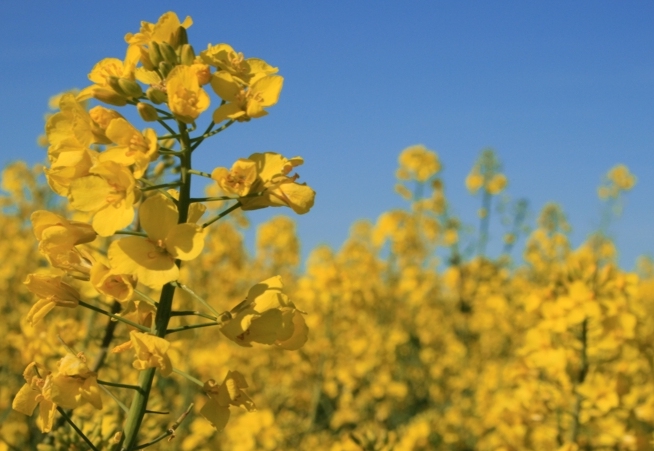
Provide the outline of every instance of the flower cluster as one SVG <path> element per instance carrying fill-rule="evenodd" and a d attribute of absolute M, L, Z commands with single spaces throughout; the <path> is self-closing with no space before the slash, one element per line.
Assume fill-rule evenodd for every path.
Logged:
<path fill-rule="evenodd" d="M 126 449 L 134 448 L 146 412 L 155 371 L 164 378 L 176 373 L 197 384 L 210 400 L 201 412 L 220 430 L 227 422 L 224 412 L 229 404 L 255 410 L 252 401 L 237 401 L 247 395 L 233 393 L 232 386 L 247 388 L 243 375 L 231 370 L 221 388 L 177 369 L 172 353 L 171 334 L 194 328 L 215 326 L 226 337 L 246 347 L 258 342 L 294 351 L 306 344 L 308 331 L 303 314 L 283 292 L 280 276 L 269 278 L 251 288 L 244 303 L 222 313 L 183 283 L 182 264 L 199 258 L 212 225 L 234 211 L 285 205 L 300 215 L 308 212 L 314 203 L 315 192 L 288 172 L 303 161 L 299 156 L 289 160 L 276 153 L 255 154 L 244 160 L 245 179 L 238 189 L 239 169 L 222 176 L 220 168 L 213 170 L 214 178 L 225 196 L 191 198 L 191 181 L 194 176 L 211 178 L 210 174 L 192 167 L 192 154 L 204 141 L 234 124 L 261 117 L 278 101 L 283 81 L 276 68 L 258 58 L 245 58 L 227 44 L 210 45 L 197 56 L 187 37 L 191 18 L 180 21 L 176 14 L 168 11 L 155 23 L 142 22 L 140 32 L 127 34 L 125 59 L 105 58 L 93 67 L 88 77 L 92 84 L 79 92 L 64 93 L 55 100 L 57 111 L 47 117 L 45 131 L 48 164 L 44 171 L 47 182 L 53 192 L 66 198 L 75 219 L 68 219 L 59 212 L 38 209 L 30 215 L 40 254 L 49 262 L 50 269 L 28 275 L 24 285 L 38 297 L 25 318 L 32 327 L 39 327 L 48 313 L 63 306 L 77 316 L 81 307 L 109 317 L 102 342 L 103 355 L 89 368 L 83 355 L 66 344 L 68 354 L 58 363 L 58 370 L 51 374 L 37 356 L 25 371 L 25 384 L 14 400 L 14 409 L 28 415 L 40 404 L 39 425 L 43 433 L 53 429 L 54 412 L 59 408 L 74 409 L 87 403 L 97 409 L 104 408 L 98 384 L 136 390 L 122 431 L 114 440 Z M 141 372 L 137 385 L 110 379 L 122 373 L 117 353 L 133 352 L 132 368 Z M 140 129 L 115 107 L 132 107 L 150 127 Z M 208 323 L 172 327 L 169 323 L 173 317 L 210 319 Z M 204 222 L 199 222 L 206 211 L 231 201 L 232 205 Z M 206 111 L 211 115 L 204 133 L 191 135 Z M 190 295 L 197 304 L 190 310 L 180 310 L 179 299 Z M 114 346 L 110 358 L 105 353 L 112 339 L 123 337 L 125 343 Z M 219 106 L 208 112 L 211 100 L 207 87 L 219 97 Z M 101 103 L 89 109 L 88 102 L 93 100 Z M 104 372 L 108 380 L 97 379 Z"/>

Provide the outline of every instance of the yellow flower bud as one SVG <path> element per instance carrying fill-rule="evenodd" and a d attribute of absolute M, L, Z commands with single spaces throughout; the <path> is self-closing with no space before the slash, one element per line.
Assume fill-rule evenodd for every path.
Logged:
<path fill-rule="evenodd" d="M 160 51 L 164 61 L 168 62 L 172 65 L 176 65 L 178 62 L 178 57 L 176 53 L 174 48 L 169 44 L 163 41 L 159 46 Z"/>
<path fill-rule="evenodd" d="M 186 29 L 183 25 L 180 25 L 175 32 L 171 35 L 170 44 L 175 48 L 183 45 L 188 44 L 188 37 Z"/>
<path fill-rule="evenodd" d="M 143 92 L 141 87 L 136 81 L 124 78 L 119 78 L 118 83 L 123 92 L 129 97 L 138 98 L 142 96 Z"/>
<path fill-rule="evenodd" d="M 181 48 L 181 60 L 182 64 L 187 65 L 191 65 L 194 63 L 195 59 L 195 53 L 193 47 L 189 44 L 184 44 Z"/>
<path fill-rule="evenodd" d="M 113 76 L 108 76 L 107 81 L 108 85 L 118 94 L 125 97 L 128 97 L 128 94 L 124 91 L 120 85 L 120 81 L 119 77 Z"/>
<path fill-rule="evenodd" d="M 166 61 L 163 61 L 159 63 L 158 67 L 161 74 L 164 78 L 166 78 L 173 68 L 172 64 Z"/>
<path fill-rule="evenodd" d="M 93 90 L 92 94 L 94 98 L 104 103 L 116 106 L 124 106 L 127 102 L 125 97 L 113 91 L 108 89 L 99 88 Z"/>
<path fill-rule="evenodd" d="M 167 102 L 167 96 L 166 92 L 165 92 L 160 89 L 153 87 L 149 87 L 146 92 L 146 96 L 149 100 L 155 104 L 161 104 Z"/>
<path fill-rule="evenodd" d="M 140 101 L 137 105 L 137 110 L 142 119 L 147 122 L 153 122 L 159 120 L 158 114 L 155 108 L 151 105 Z"/>
<path fill-rule="evenodd" d="M 159 65 L 164 59 L 161 53 L 158 43 L 153 41 L 149 46 L 148 54 L 150 62 L 155 67 Z"/>

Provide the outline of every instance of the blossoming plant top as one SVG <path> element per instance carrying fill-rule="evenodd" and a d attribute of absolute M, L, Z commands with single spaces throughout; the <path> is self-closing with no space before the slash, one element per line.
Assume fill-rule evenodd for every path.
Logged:
<path fill-rule="evenodd" d="M 198 56 L 186 37 L 192 19 L 181 21 L 170 11 L 154 23 L 142 22 L 139 32 L 126 34 L 127 51 L 124 60 L 108 57 L 95 64 L 89 75 L 92 85 L 75 94 L 62 94 L 58 102 L 59 110 L 46 120 L 49 166 L 44 170 L 49 186 L 67 200 L 75 220 L 47 211 L 36 211 L 30 216 L 40 251 L 50 264 L 49 270 L 31 274 L 24 283 L 37 299 L 26 319 L 31 324 L 46 320 L 51 309 L 83 307 L 110 318 L 102 341 L 105 352 L 115 336 L 129 337 L 128 341 L 114 346 L 112 352 L 133 355 L 133 371 L 138 371 L 137 384 L 125 384 L 111 364 L 116 362 L 100 350 L 91 363 L 80 349 L 68 348 L 55 369 L 37 361 L 29 364 L 24 373 L 25 383 L 14 399 L 13 409 L 30 416 L 38 406 L 38 424 L 43 432 L 50 432 L 60 422 L 67 421 L 91 449 L 99 449 L 72 420 L 71 410 L 82 406 L 100 409 L 112 398 L 123 409 L 124 426 L 112 439 L 114 449 L 131 450 L 144 448 L 170 436 L 191 411 L 191 405 L 170 428 L 150 438 L 138 433 L 146 415 L 161 413 L 148 407 L 155 376 L 166 379 L 175 373 L 198 385 L 206 397 L 200 412 L 218 431 L 226 426 L 232 405 L 254 410 L 254 404 L 244 390 L 248 384 L 239 372 L 226 368 L 226 377 L 220 384 L 213 380 L 202 381 L 174 367 L 169 356 L 169 335 L 194 328 L 213 327 L 240 346 L 250 347 L 254 342 L 297 351 L 306 341 L 308 331 L 302 314 L 283 292 L 281 276 L 274 276 L 253 286 L 242 302 L 229 311 L 219 312 L 180 280 L 180 264 L 200 256 L 211 225 L 238 209 L 247 210 L 285 206 L 302 215 L 310 210 L 316 193 L 291 172 L 304 161 L 299 157 L 287 158 L 275 153 L 256 153 L 235 162 L 230 168 L 218 167 L 202 171 L 192 167 L 192 157 L 204 141 L 235 124 L 266 116 L 268 108 L 277 103 L 283 82 L 277 68 L 258 58 L 246 58 L 226 44 L 211 45 Z M 199 198 L 191 197 L 192 177 L 213 178 L 218 196 Z M 140 131 L 115 107 L 136 108 L 141 119 L 154 125 Z M 173 300 L 176 290 L 197 303 L 192 310 L 180 310 Z M 133 398 L 126 406 L 111 391 L 133 390 Z M 201 219 L 213 201 L 225 206 L 210 219 Z M 174 316 L 189 318 L 183 327 L 168 326 Z M 197 131 L 202 114 L 211 116 L 204 131 Z M 88 110 L 86 104 L 92 98 L 102 103 Z"/>

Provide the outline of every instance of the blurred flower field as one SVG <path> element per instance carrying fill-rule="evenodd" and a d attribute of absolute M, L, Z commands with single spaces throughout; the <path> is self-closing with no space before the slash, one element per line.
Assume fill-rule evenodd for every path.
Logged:
<path fill-rule="evenodd" d="M 505 197 L 509 180 L 493 150 L 483 150 L 464 183 L 479 200 L 479 225 L 463 224 L 448 201 L 439 155 L 419 144 L 399 152 L 396 187 L 406 206 L 352 225 L 350 236 L 339 250 L 318 246 L 303 265 L 294 219 L 281 215 L 261 224 L 250 224 L 245 211 L 268 207 L 289 207 L 284 211 L 310 215 L 315 193 L 292 173 L 304 160 L 266 152 L 201 170 L 190 167 L 190 155 L 205 139 L 231 125 L 260 118 L 276 103 L 283 81 L 276 68 L 257 58 L 246 59 L 223 43 L 196 56 L 185 35 L 190 23 L 168 13 L 155 24 L 143 23 L 141 32 L 128 35 L 126 61 L 101 61 L 91 74 L 92 87 L 55 97 L 42 142 L 48 148 L 47 163 L 32 168 L 17 161 L 2 171 L 0 301 L 5 339 L 0 342 L 0 450 L 164 449 L 169 450 L 546 450 L 649 450 L 654 436 L 654 263 L 643 257 L 632 273 L 617 266 L 617 249 L 605 231 L 621 214 L 624 197 L 637 180 L 622 164 L 609 170 L 597 192 L 605 208 L 600 229 L 577 248 L 571 247 L 565 211 L 555 203 L 545 205 L 534 224 L 529 224 L 526 202 Z M 87 104 L 91 97 L 112 107 L 135 106 L 144 122 L 176 124 L 159 134 L 150 128 L 140 132 L 113 109 Z M 190 197 L 190 175 L 213 179 L 204 199 Z M 196 118 L 210 112 L 211 126 L 199 138 L 191 138 Z M 243 230 L 256 227 L 255 252 L 248 252 Z M 505 231 L 502 244 L 491 242 L 490 228 L 494 222 Z M 204 85 L 220 98 L 217 110 L 209 111 Z"/>

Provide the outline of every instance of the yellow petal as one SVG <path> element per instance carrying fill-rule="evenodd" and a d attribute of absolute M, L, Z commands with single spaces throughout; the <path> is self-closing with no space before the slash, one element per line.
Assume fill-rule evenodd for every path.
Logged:
<path fill-rule="evenodd" d="M 194 259 L 202 252 L 204 245 L 205 233 L 202 227 L 195 224 L 187 223 L 175 225 L 170 231 L 165 241 L 167 251 L 176 258 L 186 261 Z"/>
<path fill-rule="evenodd" d="M 179 275 L 179 270 L 175 264 L 172 256 L 149 240 L 139 237 L 127 237 L 114 242 L 109 246 L 108 256 L 111 266 L 116 273 L 133 275 L 137 277 L 139 282 L 156 289 L 167 283 L 177 279 Z"/>
<path fill-rule="evenodd" d="M 177 223 L 179 217 L 177 208 L 171 200 L 162 194 L 157 194 L 144 201 L 139 210 L 139 217 L 141 225 L 149 238 L 155 241 L 163 241 Z"/>
<path fill-rule="evenodd" d="M 41 394 L 40 390 L 28 383 L 24 384 L 16 395 L 12 403 L 12 408 L 17 411 L 26 415 L 31 416 L 38 403 L 36 398 Z"/>
<path fill-rule="evenodd" d="M 230 411 L 228 407 L 222 406 L 212 399 L 210 399 L 202 408 L 199 413 L 204 417 L 211 423 L 213 427 L 220 431 L 224 429 L 229 419 L 230 415 Z"/>

